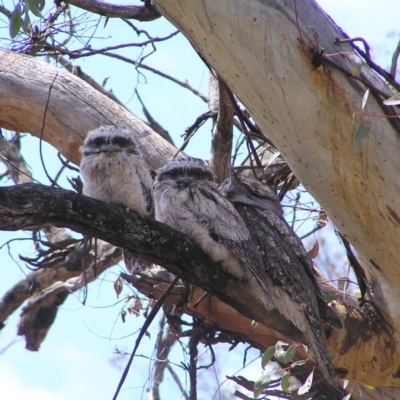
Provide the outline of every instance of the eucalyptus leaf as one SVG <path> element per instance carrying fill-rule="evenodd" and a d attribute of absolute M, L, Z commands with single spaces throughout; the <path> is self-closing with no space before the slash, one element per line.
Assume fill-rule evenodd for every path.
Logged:
<path fill-rule="evenodd" d="M 391 97 L 383 101 L 383 105 L 384 104 L 388 106 L 395 106 L 400 104 L 400 100 L 399 98 Z"/>
<path fill-rule="evenodd" d="M 284 374 L 281 380 L 281 386 L 283 391 L 287 393 L 291 393 L 291 390 L 289 390 L 289 386 L 290 382 L 289 381 L 290 377 L 290 373 L 288 372 Z"/>
<path fill-rule="evenodd" d="M 304 395 L 302 394 L 308 393 L 311 387 L 313 379 L 313 370 L 307 378 L 304 384 L 298 389 L 298 394 L 300 395 Z"/>
<path fill-rule="evenodd" d="M 10 19 L 10 35 L 12 39 L 16 37 L 18 34 L 21 27 L 21 7 L 20 3 L 18 3 L 12 13 Z"/>
<path fill-rule="evenodd" d="M 355 138 L 356 140 L 356 144 L 357 148 L 361 148 L 362 142 L 363 139 L 367 136 L 369 132 L 369 128 L 368 127 L 364 125 L 360 125 L 357 130 Z"/>
<path fill-rule="evenodd" d="M 289 347 L 284 356 L 284 363 L 286 364 L 292 361 L 293 358 L 296 352 L 297 348 L 297 346 L 293 345 Z"/>
<path fill-rule="evenodd" d="M 301 360 L 297 361 L 291 364 L 291 368 L 293 368 L 297 366 L 301 366 L 305 364 L 306 362 L 306 360 Z"/>
<path fill-rule="evenodd" d="M 367 89 L 363 96 L 361 109 L 363 110 L 365 106 L 368 99 L 368 98 L 370 91 L 371 90 Z"/>
<path fill-rule="evenodd" d="M 274 355 L 275 353 L 275 346 L 271 346 L 266 350 L 261 359 L 261 365 L 263 369 L 268 363 Z"/>
<path fill-rule="evenodd" d="M 271 375 L 269 374 L 265 374 L 267 375 L 263 375 L 255 381 L 254 385 L 253 394 L 255 399 L 262 393 L 264 389 L 268 386 L 271 379 Z"/>
<path fill-rule="evenodd" d="M 29 6 L 29 8 L 34 15 L 38 17 L 42 17 L 42 16 L 39 10 L 39 5 L 37 0 L 25 0 L 26 4 L 30 5 Z"/>

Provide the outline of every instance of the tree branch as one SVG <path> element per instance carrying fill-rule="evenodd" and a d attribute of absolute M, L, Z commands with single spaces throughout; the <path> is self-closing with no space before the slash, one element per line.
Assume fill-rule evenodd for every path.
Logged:
<path fill-rule="evenodd" d="M 352 61 L 345 53 L 355 51 L 350 44 L 340 44 L 340 54 L 334 40 L 344 36 L 313 0 L 253 1 L 233 0 L 228 8 L 223 0 L 200 2 L 173 0 L 156 0 L 159 10 L 182 31 L 234 92 L 249 111 L 262 132 L 266 133 L 281 153 L 297 178 L 323 207 L 335 225 L 351 244 L 362 261 L 368 281 L 372 283 L 374 290 L 374 303 L 390 322 L 400 331 L 400 309 L 397 305 L 400 298 L 400 274 L 393 273 L 400 257 L 399 235 L 400 205 L 397 161 L 400 156 L 399 145 L 399 133 L 386 118 L 367 118 L 356 115 L 367 87 L 364 82 L 377 93 L 396 96 L 395 92 L 366 65 L 361 68 L 362 83 L 346 72 L 353 69 Z M 364 110 L 369 115 L 382 115 L 381 94 L 369 98 Z M 312 64 L 312 53 L 323 48 L 335 65 L 325 62 L 318 67 Z M 368 135 L 363 140 L 361 148 L 356 146 L 356 131 L 364 122 L 368 128 Z M 319 48 L 315 49 L 315 37 L 319 41 Z M 392 216 L 387 206 L 395 212 Z"/>
<path fill-rule="evenodd" d="M 145 2 L 145 5 L 141 6 L 108 3 L 96 0 L 67 0 L 66 3 L 73 5 L 84 10 L 110 18 L 118 18 L 133 19 L 145 22 L 152 21 L 161 17 L 161 15 L 155 6 L 149 2 Z"/>
<path fill-rule="evenodd" d="M 173 273 L 214 295 L 248 318 L 244 326 L 249 335 L 263 337 L 262 331 L 252 326 L 251 319 L 290 338 L 303 341 L 302 334 L 288 321 L 271 308 L 269 296 L 261 286 L 259 279 L 248 273 L 246 281 L 236 279 L 225 272 L 219 264 L 215 264 L 190 240 L 170 227 L 150 218 L 141 218 L 131 212 L 127 214 L 125 209 L 112 204 L 108 204 L 65 190 L 31 184 L 26 184 L 0 189 L 0 229 L 5 230 L 27 229 L 48 223 L 69 228 L 93 237 L 97 237 L 119 247 L 132 249 L 135 253 L 163 266 Z M 394 372 L 399 368 L 400 356 L 394 343 L 398 336 L 396 332 L 389 332 L 384 322 L 374 313 L 371 307 L 361 311 L 334 301 L 334 308 L 341 317 L 345 329 L 331 332 L 329 339 L 329 348 L 333 358 L 334 365 L 339 368 L 343 376 L 376 386 L 387 386 L 396 387 L 397 379 Z M 368 371 L 359 372 L 357 366 L 365 358 L 366 363 L 373 361 L 374 366 L 387 366 L 380 374 L 369 375 Z M 277 295 L 276 288 L 269 286 L 264 276 L 262 279 L 273 295 Z M 242 328 L 238 326 L 228 329 L 237 322 L 232 320 L 227 330 L 237 331 Z M 222 305 L 219 311 L 225 314 L 230 307 Z M 219 321 L 225 322 L 220 316 Z"/>
<path fill-rule="evenodd" d="M 210 71 L 209 74 L 209 108 L 211 112 L 216 112 L 218 116 L 214 117 L 210 161 L 210 167 L 216 176 L 217 183 L 221 183 L 226 179 L 231 176 L 231 160 L 233 136 L 233 125 L 234 117 L 233 106 L 228 92 L 229 90 L 223 80 Z"/>

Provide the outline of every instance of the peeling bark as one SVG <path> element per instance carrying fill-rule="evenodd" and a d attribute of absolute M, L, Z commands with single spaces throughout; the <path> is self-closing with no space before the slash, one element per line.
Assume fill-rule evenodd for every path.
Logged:
<path fill-rule="evenodd" d="M 355 248 L 373 288 L 375 304 L 390 322 L 400 330 L 400 310 L 397 306 L 400 295 L 400 274 L 393 272 L 400 256 L 400 231 L 399 227 L 400 203 L 397 161 L 400 156 L 399 130 L 393 121 L 383 118 L 371 118 L 365 123 L 370 130 L 359 149 L 356 145 L 355 134 L 363 118 L 352 113 L 360 110 L 363 93 L 369 87 L 374 95 L 369 98 L 365 110 L 369 114 L 381 115 L 392 111 L 381 104 L 381 99 L 392 95 L 393 91 L 364 64 L 360 76 L 352 76 L 352 61 L 346 52 L 354 52 L 350 44 L 335 44 L 336 37 L 343 38 L 342 33 L 313 1 L 235 0 L 231 2 L 208 0 L 202 1 L 158 0 L 156 4 L 164 15 L 183 32 L 234 92 L 252 115 L 258 125 L 278 148 L 297 177 L 322 206 L 341 233 Z M 325 49 L 324 54 L 336 55 L 322 60 L 322 65 L 316 68 L 317 55 L 321 48 Z M 316 49 L 316 36 L 320 45 Z"/>

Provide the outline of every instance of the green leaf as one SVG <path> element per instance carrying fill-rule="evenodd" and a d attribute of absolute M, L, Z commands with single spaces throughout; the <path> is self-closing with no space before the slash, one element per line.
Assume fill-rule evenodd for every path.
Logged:
<path fill-rule="evenodd" d="M 18 34 L 21 27 L 21 7 L 20 3 L 18 3 L 11 15 L 10 20 L 10 35 L 12 39 L 16 37 Z"/>
<path fill-rule="evenodd" d="M 304 384 L 298 389 L 298 394 L 300 395 L 304 395 L 302 394 L 308 393 L 311 387 L 313 379 L 313 370 L 307 378 Z"/>
<path fill-rule="evenodd" d="M 374 386 L 366 385 L 364 384 L 363 386 L 368 389 L 370 390 L 374 390 L 376 388 Z"/>
<path fill-rule="evenodd" d="M 26 3 L 30 10 L 34 15 L 38 17 L 42 17 L 42 16 L 39 10 L 39 5 L 37 0 L 25 0 Z M 41 9 L 43 9 L 42 7 Z"/>
<path fill-rule="evenodd" d="M 290 381 L 289 383 L 290 373 L 288 372 L 284 374 L 281 380 L 281 386 L 283 391 L 287 393 L 291 393 L 290 389 L 289 391 L 289 387 Z"/>
<path fill-rule="evenodd" d="M 305 364 L 306 362 L 306 360 L 301 360 L 297 361 L 291 364 L 291 368 L 293 368 L 297 366 L 301 366 Z"/>
<path fill-rule="evenodd" d="M 253 395 L 254 393 L 254 398 L 257 399 L 257 398 L 269 384 L 271 378 L 270 374 L 265 374 L 267 375 L 263 375 L 259 378 L 258 378 L 254 384 Z"/>
<path fill-rule="evenodd" d="M 289 347 L 284 356 L 284 361 L 282 361 L 286 364 L 292 361 L 293 358 L 296 352 L 297 348 L 297 346 L 293 345 Z"/>
<path fill-rule="evenodd" d="M 272 346 L 267 349 L 263 355 L 261 361 L 261 365 L 263 369 L 268 363 L 274 355 L 275 351 L 275 346 Z"/>
<path fill-rule="evenodd" d="M 335 294 L 331 294 L 326 296 L 325 295 L 324 300 L 325 302 L 329 302 L 333 300 L 335 300 L 339 297 Z"/>
<path fill-rule="evenodd" d="M 362 142 L 363 139 L 367 136 L 369 132 L 369 128 L 364 125 L 360 125 L 357 130 L 355 138 L 356 140 L 356 146 L 357 148 L 361 148 Z"/>
<path fill-rule="evenodd" d="M 41 11 L 44 9 L 45 4 L 45 0 L 34 0 L 36 1 L 37 8 L 40 12 Z"/>
<path fill-rule="evenodd" d="M 24 31 L 27 31 L 29 28 L 30 22 L 30 18 L 28 13 L 26 13 L 23 18 L 21 24 L 22 22 L 22 27 Z"/>

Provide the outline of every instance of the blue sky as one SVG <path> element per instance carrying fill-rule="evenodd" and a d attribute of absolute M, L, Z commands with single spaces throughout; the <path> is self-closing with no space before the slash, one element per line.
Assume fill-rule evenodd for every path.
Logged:
<path fill-rule="evenodd" d="M 126 356 L 116 362 L 115 347 L 128 351 L 132 349 L 135 339 L 134 334 L 144 321 L 143 317 L 128 316 L 124 325 L 118 315 L 124 305 L 123 296 L 131 292 L 126 288 L 118 300 L 112 286 L 119 270 L 117 266 L 91 286 L 86 307 L 81 306 L 79 294 L 71 295 L 58 314 L 57 319 L 38 353 L 27 352 L 21 339 L 0 356 L 0 398 L 15 400 L 27 398 L 32 400 L 108 399 L 112 396 L 126 362 Z M 186 128 L 193 123 L 196 117 L 207 110 L 207 105 L 188 91 L 150 73 L 146 73 L 147 83 L 142 77 L 137 85 L 138 76 L 134 68 L 106 57 L 97 57 L 77 62 L 85 72 L 95 77 L 101 83 L 105 77 L 110 77 L 107 85 L 137 116 L 143 117 L 140 104 L 134 94 L 134 88 L 138 87 L 141 97 L 152 114 L 172 135 L 178 146 L 183 142 L 181 136 Z M 400 13 L 400 2 L 396 0 L 375 1 L 359 0 L 320 0 L 321 7 L 351 36 L 362 36 L 370 43 L 373 57 L 384 67 L 389 68 L 391 55 L 399 38 L 398 17 Z M 208 72 L 182 35 L 178 35 L 171 41 L 159 44 L 157 52 L 147 59 L 146 63 L 189 83 L 206 94 Z M 146 359 L 138 357 L 134 362 L 120 399 L 137 399 L 146 398 L 144 391 L 150 368 Z M 0 295 L 25 275 L 15 263 L 8 261 L 7 247 L 0 250 L 2 277 L 0 284 Z M 194 136 L 186 153 L 203 158 L 208 158 L 210 133 L 207 127 Z M 45 181 L 38 157 L 38 141 L 27 137 L 22 149 L 29 164 L 35 168 L 37 178 Z M 221 346 L 224 359 L 217 374 L 221 379 L 227 374 L 232 374 L 240 368 L 243 355 L 227 353 L 226 346 Z M 103 34 L 106 42 L 130 36 L 132 41 L 137 41 L 131 30 L 110 19 Z M 16 312 L 8 321 L 0 336 L 0 351 L 14 339 L 19 312 Z M 164 36 L 176 30 L 166 20 L 149 23 L 140 27 L 151 31 L 154 36 Z M 145 338 L 137 354 L 151 356 L 153 341 L 157 333 L 157 326 L 153 324 L 150 330 L 151 340 Z M 54 151 L 45 146 L 45 162 L 48 169 L 55 172 L 57 164 Z M 166 391 L 169 395 L 164 398 L 180 398 L 175 386 L 167 373 Z M 31 246 L 12 246 L 11 251 L 15 256 L 19 253 L 30 255 Z M 12 237 L 21 237 L 21 233 L 0 233 L 0 244 Z M 212 373 L 203 379 L 210 388 L 217 387 Z M 248 372 L 250 379 L 259 373 L 258 362 Z M 174 358 L 177 362 L 182 354 L 178 344 L 174 350 Z M 5 38 L 7 34 L 4 24 L 0 22 L 0 37 Z M 249 358 L 257 356 L 254 351 Z M 126 50 L 127 54 L 132 55 L 131 50 Z"/>

